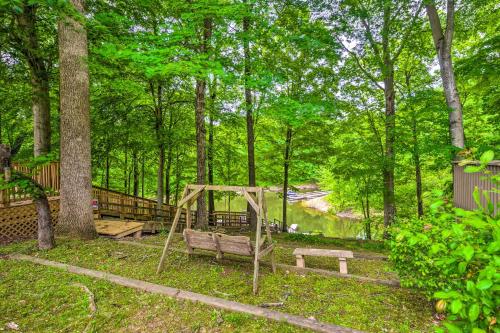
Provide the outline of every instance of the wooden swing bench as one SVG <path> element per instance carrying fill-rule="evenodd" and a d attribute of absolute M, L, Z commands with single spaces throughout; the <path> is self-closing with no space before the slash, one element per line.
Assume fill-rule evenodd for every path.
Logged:
<path fill-rule="evenodd" d="M 163 270 L 168 250 L 178 223 L 183 206 L 186 206 L 186 227 L 183 234 L 189 254 L 192 254 L 194 249 L 199 249 L 217 252 L 217 259 L 221 259 L 225 253 L 246 256 L 254 257 L 253 293 L 256 294 L 258 290 L 259 262 L 263 256 L 270 254 L 271 260 L 272 271 L 276 272 L 271 232 L 267 217 L 267 209 L 265 203 L 264 192 L 262 188 L 258 187 L 227 186 L 211 185 L 198 185 L 190 184 L 185 187 L 181 200 L 178 203 L 178 207 L 168 236 L 157 269 L 157 275 Z M 257 217 L 255 246 L 252 243 L 249 237 L 243 236 L 233 236 L 217 233 L 196 231 L 191 229 L 191 207 L 198 196 L 203 195 L 205 190 L 210 191 L 227 191 L 241 193 L 256 213 Z M 261 238 L 262 226 L 265 222 L 265 227 L 266 235 Z M 264 245 L 267 238 L 269 245 Z"/>
<path fill-rule="evenodd" d="M 232 236 L 218 233 L 197 231 L 190 229 L 184 229 L 183 234 L 188 253 L 193 254 L 193 249 L 198 249 L 217 252 L 216 259 L 222 259 L 225 253 L 230 254 L 253 257 L 255 254 L 255 249 L 249 237 L 245 236 Z M 260 247 L 258 259 L 260 259 L 272 251 L 274 246 L 273 244 L 265 245 L 266 237 L 268 236 L 264 235 L 259 242 Z"/>

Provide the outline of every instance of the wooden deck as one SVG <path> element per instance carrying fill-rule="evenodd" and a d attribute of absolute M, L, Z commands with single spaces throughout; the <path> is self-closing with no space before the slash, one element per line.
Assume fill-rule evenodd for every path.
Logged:
<path fill-rule="evenodd" d="M 110 237 L 115 239 L 124 237 L 133 234 L 136 238 L 140 238 L 144 225 L 144 223 L 128 221 L 112 220 L 95 220 L 95 224 L 98 234 Z"/>

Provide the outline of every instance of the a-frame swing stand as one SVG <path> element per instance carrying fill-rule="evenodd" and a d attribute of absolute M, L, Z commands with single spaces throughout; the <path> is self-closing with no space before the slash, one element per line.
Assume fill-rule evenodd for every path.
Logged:
<path fill-rule="evenodd" d="M 159 273 L 163 270 L 165 259 L 180 217 L 183 207 L 186 206 L 186 228 L 183 234 L 188 249 L 188 253 L 192 253 L 195 248 L 217 252 L 217 258 L 221 258 L 225 252 L 227 253 L 254 257 L 253 293 L 256 294 L 258 290 L 259 262 L 264 256 L 269 254 L 271 257 L 272 271 L 276 272 L 272 238 L 270 228 L 267 218 L 267 208 L 265 203 L 264 190 L 260 187 L 223 186 L 215 185 L 187 185 L 183 193 L 182 198 L 178 203 L 176 214 L 165 244 L 161 258 L 156 272 Z M 250 238 L 245 236 L 230 236 L 216 233 L 206 232 L 202 232 L 191 230 L 191 207 L 195 201 L 205 190 L 238 192 L 242 193 L 247 201 L 256 213 L 257 219 L 255 247 L 250 242 Z M 262 224 L 264 220 L 266 231 L 266 235 L 261 239 Z M 265 246 L 266 238 L 269 245 Z"/>

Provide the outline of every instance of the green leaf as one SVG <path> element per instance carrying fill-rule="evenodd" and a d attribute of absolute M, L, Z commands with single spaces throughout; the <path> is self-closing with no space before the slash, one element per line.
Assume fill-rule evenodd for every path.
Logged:
<path fill-rule="evenodd" d="M 480 166 L 467 166 L 464 168 L 464 172 L 467 173 L 473 173 L 480 172 L 483 168 Z"/>
<path fill-rule="evenodd" d="M 462 302 L 459 300 L 454 300 L 451 302 L 450 309 L 453 314 L 454 314 L 458 313 L 462 308 Z"/>
<path fill-rule="evenodd" d="M 481 280 L 476 284 L 476 288 L 480 290 L 485 290 L 489 288 L 493 285 L 493 282 L 490 280 Z"/>
<path fill-rule="evenodd" d="M 473 247 L 469 245 L 467 245 L 462 249 L 462 253 L 466 261 L 470 261 L 472 258 L 475 252 Z"/>
<path fill-rule="evenodd" d="M 463 332 L 461 328 L 455 325 L 448 322 L 445 322 L 444 325 L 448 330 L 451 333 L 461 333 Z"/>
<path fill-rule="evenodd" d="M 482 205 L 480 199 L 480 195 L 478 187 L 476 186 L 473 192 L 473 198 L 478 208 L 482 207 Z"/>
<path fill-rule="evenodd" d="M 484 152 L 480 158 L 480 161 L 482 165 L 488 164 L 490 162 L 494 159 L 494 152 L 491 150 L 487 150 L 489 151 Z"/>
<path fill-rule="evenodd" d="M 472 333 L 486 333 L 486 331 L 482 329 L 478 328 L 473 328 L 472 331 Z"/>
<path fill-rule="evenodd" d="M 479 315 L 480 309 L 479 305 L 476 302 L 469 307 L 468 316 L 470 321 L 472 322 L 476 321 Z"/>

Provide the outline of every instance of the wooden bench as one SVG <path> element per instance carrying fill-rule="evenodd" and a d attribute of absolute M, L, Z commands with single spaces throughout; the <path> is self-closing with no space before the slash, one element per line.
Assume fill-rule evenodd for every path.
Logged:
<path fill-rule="evenodd" d="M 248 236 L 233 236 L 210 232 L 205 232 L 188 229 L 184 229 L 183 234 L 186 244 L 187 249 L 189 254 L 192 254 L 194 249 L 199 249 L 217 252 L 217 259 L 221 259 L 224 253 L 246 256 L 255 256 L 254 246 Z M 264 246 L 266 236 L 263 236 L 258 244 L 260 244 L 259 259 L 270 252 L 273 248 L 273 243 L 268 246 Z"/>
<path fill-rule="evenodd" d="M 348 274 L 347 265 L 347 258 L 354 258 L 352 251 L 338 250 L 320 249 L 300 248 L 296 248 L 293 253 L 296 257 L 297 267 L 305 268 L 305 263 L 304 256 L 318 256 L 335 257 L 339 258 L 339 265 L 341 274 Z"/>

